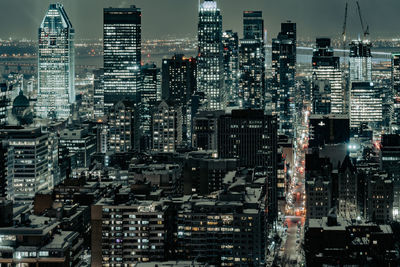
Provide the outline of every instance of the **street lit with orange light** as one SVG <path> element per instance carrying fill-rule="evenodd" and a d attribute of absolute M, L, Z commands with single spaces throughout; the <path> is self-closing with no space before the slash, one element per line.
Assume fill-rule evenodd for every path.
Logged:
<path fill-rule="evenodd" d="M 296 136 L 294 142 L 294 166 L 292 166 L 291 175 L 289 182 L 289 188 L 287 193 L 286 202 L 285 215 L 283 222 L 285 229 L 286 235 L 283 239 L 282 245 L 278 259 L 278 266 L 304 266 L 304 261 L 302 248 L 303 236 L 303 228 L 306 214 L 305 205 L 306 198 L 305 193 L 305 153 L 308 147 L 308 125 L 310 112 L 308 110 L 304 110 L 298 124 L 296 131 Z"/>

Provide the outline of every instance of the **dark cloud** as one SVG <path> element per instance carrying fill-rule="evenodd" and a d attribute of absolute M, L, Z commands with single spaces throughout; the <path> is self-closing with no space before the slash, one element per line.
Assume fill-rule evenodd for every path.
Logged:
<path fill-rule="evenodd" d="M 120 7 L 135 4 L 143 10 L 143 35 L 145 39 L 169 36 L 196 36 L 198 0 L 66 0 L 60 0 L 64 5 L 77 33 L 77 38 L 98 38 L 102 36 L 102 9 L 109 6 Z M 270 38 L 279 31 L 280 22 L 287 20 L 298 22 L 298 35 L 304 38 L 314 38 L 318 36 L 326 36 L 335 37 L 340 35 L 342 29 L 344 10 L 346 0 L 217 0 L 222 12 L 224 29 L 232 29 L 241 33 L 242 29 L 242 10 L 262 10 Z M 19 38 L 36 38 L 37 29 L 45 13 L 49 3 L 55 1 L 43 0 L 0 0 L 0 38 L 14 37 Z M 400 7 L 400 0 L 360 0 L 364 18 L 370 26 L 371 37 L 400 37 L 397 18 Z M 359 33 L 361 28 L 354 0 L 349 0 L 349 32 L 354 38 Z"/>

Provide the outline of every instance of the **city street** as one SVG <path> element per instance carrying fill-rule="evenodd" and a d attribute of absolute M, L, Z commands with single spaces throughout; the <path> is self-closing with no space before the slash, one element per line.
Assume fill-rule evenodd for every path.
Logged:
<path fill-rule="evenodd" d="M 278 260 L 278 266 L 304 266 L 304 261 L 302 247 L 304 224 L 306 211 L 305 208 L 305 154 L 308 143 L 308 120 L 309 112 L 304 110 L 300 119 L 299 125 L 296 130 L 296 135 L 297 137 L 294 142 L 294 165 L 291 170 L 291 176 L 289 188 L 286 199 L 286 215 L 283 223 L 286 228 L 286 237 L 282 243 Z"/>

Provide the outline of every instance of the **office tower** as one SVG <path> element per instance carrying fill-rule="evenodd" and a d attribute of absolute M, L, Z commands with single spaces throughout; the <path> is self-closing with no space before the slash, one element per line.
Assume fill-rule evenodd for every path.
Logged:
<path fill-rule="evenodd" d="M 174 104 L 182 105 L 186 105 L 191 97 L 196 91 L 196 59 L 192 57 L 188 58 L 181 54 L 176 54 L 170 59 L 163 59 L 162 68 L 162 99 Z"/>
<path fill-rule="evenodd" d="M 127 201 L 122 203 L 104 198 L 91 207 L 91 227 L 92 231 L 91 248 L 92 249 L 91 260 L 93 266 L 111 266 L 123 264 L 135 265 L 139 262 L 157 261 L 162 261 L 166 259 L 166 252 L 170 249 L 169 242 L 172 244 L 172 230 L 169 225 L 171 209 L 168 205 L 160 201 Z"/>
<path fill-rule="evenodd" d="M 239 93 L 239 103 L 241 107 L 246 108 L 264 109 L 265 83 L 265 52 L 263 36 L 264 24 L 261 11 L 246 11 L 243 13 L 244 39 L 240 40 L 240 49 L 239 53 L 240 57 L 240 70 Z"/>
<path fill-rule="evenodd" d="M 228 95 L 228 100 L 234 103 L 237 103 L 238 92 L 239 64 L 239 41 L 237 33 L 230 30 L 228 31 L 224 31 L 222 35 L 223 51 L 224 63 L 225 83 L 226 91 Z"/>
<path fill-rule="evenodd" d="M 165 101 L 161 101 L 159 105 L 155 109 L 153 113 L 152 120 L 152 150 L 155 152 L 175 152 L 177 147 L 182 144 L 182 109 L 178 106 L 168 105 Z"/>
<path fill-rule="evenodd" d="M 350 47 L 350 82 L 359 81 L 364 82 L 368 82 L 372 81 L 372 64 L 371 43 L 367 40 L 362 41 L 360 40 L 356 40 L 351 42 Z"/>
<path fill-rule="evenodd" d="M 331 40 L 328 38 L 316 38 L 316 47 L 313 52 L 312 62 L 313 70 L 313 85 L 318 82 L 324 81 L 328 81 L 329 91 L 329 113 L 339 114 L 344 112 L 344 93 L 342 85 L 342 74 L 340 70 L 340 58 L 334 56 L 334 52 L 331 46 Z M 316 108 L 321 104 L 324 103 L 324 98 L 320 96 L 321 86 L 313 86 L 312 90 L 314 113 L 321 114 L 328 114 Z"/>
<path fill-rule="evenodd" d="M 215 1 L 211 0 L 206 0 L 200 4 L 199 11 L 198 36 L 197 78 L 197 90 L 205 94 L 206 102 L 206 109 L 213 110 L 223 109 L 226 105 L 226 95 L 224 85 L 224 65 L 223 58 L 222 35 L 222 17 Z"/>
<path fill-rule="evenodd" d="M 218 148 L 218 121 L 219 117 L 225 114 L 225 111 L 199 111 L 195 116 L 193 122 L 193 147 L 194 147 L 200 150 L 205 150 L 216 151 Z"/>
<path fill-rule="evenodd" d="M 397 53 L 392 55 L 392 83 L 393 89 L 392 87 L 393 101 L 394 104 L 393 107 L 392 122 L 391 122 L 395 132 L 396 132 L 400 133 L 400 53 Z"/>
<path fill-rule="evenodd" d="M 109 136 L 108 149 L 115 152 L 127 152 L 133 149 L 135 140 L 135 103 L 130 101 L 119 101 L 112 106 L 109 110 L 108 123 L 109 130 L 108 131 Z"/>
<path fill-rule="evenodd" d="M 104 35 L 103 39 L 104 45 L 104 100 L 109 106 L 121 100 L 137 101 L 137 95 L 141 90 L 141 10 L 132 5 L 130 8 L 104 8 Z"/>
<path fill-rule="evenodd" d="M 94 97 L 93 95 L 94 101 L 94 118 L 96 119 L 100 119 L 104 117 L 104 69 L 101 68 L 93 71 L 94 77 L 93 85 L 94 89 Z"/>
<path fill-rule="evenodd" d="M 60 141 L 59 139 L 60 146 L 66 147 L 69 151 L 69 155 L 75 155 L 76 159 L 76 168 L 88 168 L 91 163 L 91 158 L 96 151 L 96 144 L 95 135 L 90 134 L 87 128 L 79 127 L 75 127 L 71 125 L 65 129 L 60 132 Z"/>
<path fill-rule="evenodd" d="M 250 168 L 260 166 L 274 166 L 276 163 L 277 146 L 276 127 L 276 116 L 265 115 L 263 110 L 233 110 L 231 114 L 223 115 L 219 117 L 218 129 L 218 156 L 221 158 L 238 158 L 240 166 L 248 167 Z"/>
<path fill-rule="evenodd" d="M 358 128 L 364 123 L 369 124 L 372 128 L 377 129 L 381 125 L 382 121 L 382 99 L 379 92 L 375 88 L 373 83 L 369 82 L 353 82 L 350 92 L 350 128 Z"/>
<path fill-rule="evenodd" d="M 258 39 L 263 40 L 264 38 L 264 22 L 262 18 L 262 11 L 244 11 L 243 14 L 243 33 L 244 39 Z"/>
<path fill-rule="evenodd" d="M 273 39 L 272 44 L 272 71 L 273 75 L 272 82 L 272 94 L 275 95 L 276 105 L 276 111 L 279 117 L 279 132 L 286 135 L 291 136 L 293 135 L 293 128 L 295 108 L 295 87 L 296 65 L 296 52 L 297 38 L 296 23 L 288 22 L 281 24 L 281 30 L 276 39 Z"/>
<path fill-rule="evenodd" d="M 62 4 L 51 4 L 39 28 L 38 70 L 38 100 L 36 108 L 36 115 L 42 118 L 59 119 L 66 119 L 70 116 L 71 106 L 75 101 L 75 84 L 74 86 L 75 72 L 74 37 L 75 32 Z"/>
<path fill-rule="evenodd" d="M 147 64 L 143 66 L 142 67 L 142 90 L 140 95 L 141 97 L 141 102 L 154 103 L 152 104 L 156 103 L 156 102 L 160 95 L 161 89 L 161 75 L 160 70 L 154 63 L 152 64 Z"/>
<path fill-rule="evenodd" d="M 52 183 L 50 180 L 51 177 L 49 173 L 48 166 L 49 157 L 48 150 L 48 135 L 41 132 L 40 128 L 32 128 L 13 127 L 9 128 L 0 129 L 0 137 L 8 143 L 9 150 L 12 149 L 12 154 L 8 156 L 12 166 L 8 171 L 8 194 L 10 198 L 16 202 L 27 202 L 32 201 L 36 193 L 37 192 L 44 189 L 49 189 Z"/>

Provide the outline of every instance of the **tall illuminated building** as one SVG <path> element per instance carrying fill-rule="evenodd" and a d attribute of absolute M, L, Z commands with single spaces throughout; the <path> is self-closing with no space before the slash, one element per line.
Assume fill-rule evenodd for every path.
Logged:
<path fill-rule="evenodd" d="M 160 95 L 161 89 L 161 73 L 159 68 L 153 63 L 151 64 L 147 64 L 143 66 L 142 67 L 142 85 L 141 98 L 141 102 L 155 103 L 157 101 L 161 94 Z"/>
<path fill-rule="evenodd" d="M 264 22 L 262 18 L 262 11 L 246 11 L 243 13 L 244 37 L 240 42 L 240 73 L 239 90 L 240 106 L 244 108 L 249 108 L 264 109 L 265 82 L 265 53 L 263 35 Z"/>
<path fill-rule="evenodd" d="M 272 88 L 271 92 L 274 96 L 276 103 L 276 112 L 279 116 L 279 133 L 291 136 L 293 135 L 293 127 L 295 108 L 295 87 L 296 65 L 296 59 L 297 33 L 296 24 L 289 21 L 281 24 L 281 31 L 276 38 L 272 40 Z"/>
<path fill-rule="evenodd" d="M 137 95 L 141 90 L 141 10 L 133 6 L 126 8 L 104 8 L 104 37 L 103 41 L 104 49 L 104 100 L 107 106 L 112 106 L 112 104 L 122 100 L 137 101 Z"/>
<path fill-rule="evenodd" d="M 223 32 L 222 36 L 223 50 L 224 63 L 225 83 L 226 93 L 227 91 L 229 100 L 235 103 L 237 102 L 238 92 L 239 70 L 239 41 L 238 34 L 230 30 Z"/>
<path fill-rule="evenodd" d="M 75 32 L 62 4 L 51 4 L 39 28 L 38 70 L 38 100 L 36 108 L 37 117 L 55 119 L 65 119 L 69 117 L 71 109 L 71 104 L 75 103 L 75 91 L 74 80 L 75 76 L 74 55 L 74 38 Z"/>
<path fill-rule="evenodd" d="M 320 97 L 320 92 L 324 92 L 320 86 L 314 86 L 322 82 L 327 81 L 329 88 L 329 113 L 339 114 L 344 112 L 344 93 L 342 85 L 342 74 L 340 70 L 340 58 L 334 56 L 334 52 L 331 46 L 331 40 L 328 38 L 317 38 L 316 43 L 316 47 L 314 50 L 312 59 L 313 73 L 313 86 L 312 90 L 313 102 L 313 112 L 320 114 L 326 112 L 321 112 L 316 107 L 324 106 L 322 102 L 324 97 Z"/>
<path fill-rule="evenodd" d="M 374 129 L 378 129 L 382 122 L 382 99 L 379 90 L 377 90 L 372 82 L 353 82 L 350 92 L 350 127 L 354 129 L 358 128 L 363 124 L 367 124 Z"/>
<path fill-rule="evenodd" d="M 363 82 L 367 82 L 372 81 L 372 64 L 371 43 L 367 40 L 354 40 L 350 45 L 350 82 L 357 81 Z"/>
<path fill-rule="evenodd" d="M 222 17 L 215 1 L 211 0 L 205 0 L 199 7 L 198 39 L 197 78 L 197 87 L 198 91 L 204 93 L 206 98 L 206 109 L 213 110 L 223 109 L 226 105 L 226 95 L 224 85 L 224 64 L 223 57 L 222 34 Z"/>
<path fill-rule="evenodd" d="M 392 123 L 395 130 L 395 131 L 400 133 L 400 53 L 397 53 L 392 55 L 392 72 L 393 100 L 393 104 L 394 102 L 393 108 Z"/>

